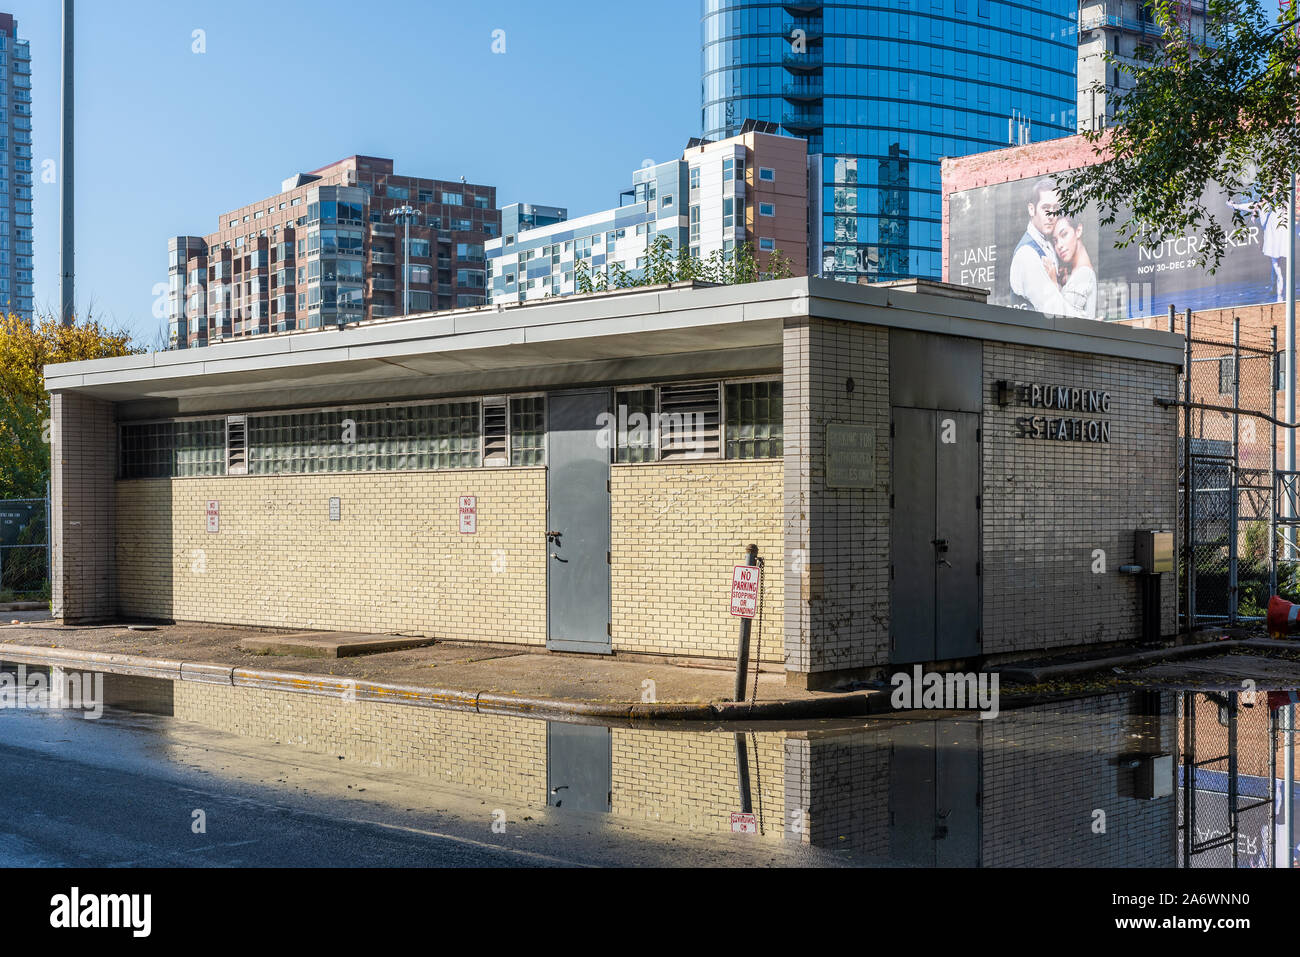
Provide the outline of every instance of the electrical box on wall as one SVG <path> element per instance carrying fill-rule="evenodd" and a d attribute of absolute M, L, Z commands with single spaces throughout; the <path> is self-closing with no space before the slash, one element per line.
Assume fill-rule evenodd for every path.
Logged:
<path fill-rule="evenodd" d="M 1155 530 L 1138 530 L 1136 535 L 1135 560 L 1147 574 L 1173 573 L 1174 569 L 1174 554 L 1173 533 L 1169 531 Z"/>
<path fill-rule="evenodd" d="M 1138 758 L 1135 770 L 1136 776 L 1136 796 L 1141 799 L 1151 800 L 1170 796 L 1173 792 L 1173 756 L 1169 754 L 1143 755 Z"/>

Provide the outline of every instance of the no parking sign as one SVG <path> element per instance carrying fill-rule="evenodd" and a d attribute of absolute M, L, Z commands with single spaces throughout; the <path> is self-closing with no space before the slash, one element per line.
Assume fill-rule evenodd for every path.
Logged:
<path fill-rule="evenodd" d="M 737 617 L 754 618 L 757 610 L 760 576 L 760 567 L 745 565 L 736 565 L 733 569 L 730 614 Z"/>

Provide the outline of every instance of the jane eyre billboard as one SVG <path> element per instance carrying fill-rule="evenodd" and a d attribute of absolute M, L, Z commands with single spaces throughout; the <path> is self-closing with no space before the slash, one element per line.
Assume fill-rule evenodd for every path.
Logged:
<path fill-rule="evenodd" d="M 947 281 L 990 289 L 990 303 L 1036 310 L 1047 314 L 1113 320 L 1165 314 L 1171 302 L 1179 311 L 1239 306 L 1284 300 L 1288 247 L 1285 210 L 1274 210 L 1246 196 L 1215 196 L 1214 206 L 1227 232 L 1231 232 L 1232 207 L 1242 210 L 1248 230 L 1240 240 L 1231 240 L 1216 272 L 1194 263 L 1205 239 L 1201 233 L 1188 233 L 1150 245 L 1115 248 L 1119 223 L 1101 227 L 1097 210 L 1091 205 L 1075 218 L 1061 216 L 1054 180 L 1050 175 L 952 193 L 949 198 L 950 239 Z"/>

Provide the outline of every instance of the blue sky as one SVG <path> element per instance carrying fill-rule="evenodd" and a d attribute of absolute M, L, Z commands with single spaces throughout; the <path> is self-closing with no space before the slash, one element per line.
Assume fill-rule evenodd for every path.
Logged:
<path fill-rule="evenodd" d="M 222 211 L 277 193 L 281 179 L 355 153 L 392 157 L 398 172 L 497 185 L 499 203 L 526 201 L 566 206 L 576 215 L 615 205 L 634 168 L 673 157 L 700 131 L 699 0 L 567 0 L 563 3 L 487 0 L 471 3 L 434 0 L 229 0 L 220 4 L 188 0 L 81 1 L 77 6 L 77 305 L 151 343 L 165 321 L 154 317 L 155 285 L 166 281 L 166 241 L 171 235 L 211 233 Z M 34 168 L 59 154 L 60 0 L 0 0 L 32 47 Z M 59 186 L 39 182 L 34 193 L 36 311 L 58 311 Z M 493 30 L 505 30 L 506 53 L 492 53 Z M 204 30 L 206 53 L 193 53 L 194 30 Z"/>

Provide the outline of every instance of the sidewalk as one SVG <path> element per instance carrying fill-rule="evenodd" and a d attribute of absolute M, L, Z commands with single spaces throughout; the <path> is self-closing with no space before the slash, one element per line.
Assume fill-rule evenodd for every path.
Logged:
<path fill-rule="evenodd" d="M 733 692 L 734 668 L 724 663 L 708 667 L 631 659 L 547 653 L 533 647 L 442 642 L 427 647 L 346 658 L 253 654 L 238 648 L 240 638 L 300 632 L 192 623 L 150 626 L 152 630 L 132 631 L 126 625 L 68 626 L 48 621 L 0 626 L 0 660 L 248 686 L 333 695 L 355 694 L 358 700 L 382 700 L 486 712 L 647 720 L 793 719 L 861 715 L 889 710 L 888 696 L 875 691 L 813 692 L 786 687 L 783 672 L 760 672 L 755 695 L 752 667 L 747 680 L 747 700 L 739 705 L 728 701 Z"/>

